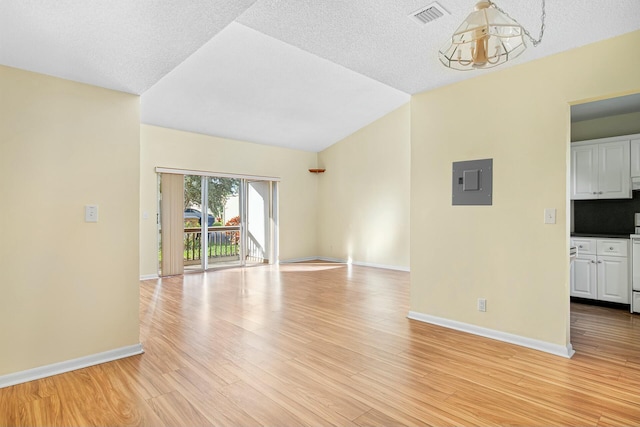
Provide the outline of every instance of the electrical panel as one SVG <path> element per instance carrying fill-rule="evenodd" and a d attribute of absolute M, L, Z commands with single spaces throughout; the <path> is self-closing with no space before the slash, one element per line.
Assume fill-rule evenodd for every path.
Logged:
<path fill-rule="evenodd" d="M 492 175 L 493 159 L 482 159 L 480 160 L 453 162 L 452 196 L 452 205 L 492 205 Z"/>

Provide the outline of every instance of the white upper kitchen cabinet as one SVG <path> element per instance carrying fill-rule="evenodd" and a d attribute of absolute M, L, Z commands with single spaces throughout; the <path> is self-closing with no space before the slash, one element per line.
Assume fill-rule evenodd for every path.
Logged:
<path fill-rule="evenodd" d="M 571 200 L 590 199 L 597 198 L 598 184 L 598 144 L 591 145 L 571 146 Z"/>
<path fill-rule="evenodd" d="M 631 135 L 630 147 L 631 159 L 631 177 L 640 177 L 640 135 Z"/>
<path fill-rule="evenodd" d="M 630 145 L 630 139 L 621 139 L 607 138 L 602 140 L 584 141 L 571 144 L 571 200 L 592 199 L 614 199 L 631 198 Z"/>
<path fill-rule="evenodd" d="M 598 144 L 598 170 L 599 198 L 606 198 L 610 199 L 619 198 L 631 198 L 630 163 L 630 146 L 627 140 L 609 143 Z"/>

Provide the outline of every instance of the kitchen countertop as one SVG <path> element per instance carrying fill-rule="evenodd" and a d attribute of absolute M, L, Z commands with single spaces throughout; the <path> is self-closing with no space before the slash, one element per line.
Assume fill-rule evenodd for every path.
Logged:
<path fill-rule="evenodd" d="M 605 238 L 612 238 L 629 239 L 631 234 L 634 234 L 632 233 L 625 234 L 613 233 L 571 233 L 570 236 L 573 237 L 582 237 Z"/>

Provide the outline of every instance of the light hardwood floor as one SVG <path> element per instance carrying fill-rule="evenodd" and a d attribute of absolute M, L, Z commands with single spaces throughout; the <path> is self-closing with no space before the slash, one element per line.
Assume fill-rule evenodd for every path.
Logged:
<path fill-rule="evenodd" d="M 0 425 L 168 425 L 280 426 L 505 425 L 640 425 L 640 316 L 617 310 L 572 304 L 572 342 L 578 354 L 568 359 L 407 319 L 409 295 L 409 274 L 372 268 L 316 263 L 225 270 L 141 283 L 141 338 L 146 354 L 0 390 Z"/>

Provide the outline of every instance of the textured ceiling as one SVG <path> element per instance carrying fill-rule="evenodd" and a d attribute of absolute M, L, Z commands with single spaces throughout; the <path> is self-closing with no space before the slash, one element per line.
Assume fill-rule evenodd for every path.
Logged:
<path fill-rule="evenodd" d="M 640 29 L 640 0 L 609 0 L 602 2 L 583 0 L 547 1 L 546 33 L 539 47 L 530 47 L 512 63 L 491 70 L 462 72 L 446 69 L 437 60 L 437 51 L 473 7 L 474 0 L 438 0 L 449 14 L 423 26 L 408 18 L 409 13 L 429 4 L 432 0 L 337 0 L 312 2 L 295 0 L 0 0 L 0 64 L 81 82 L 142 95 L 142 120 L 146 123 L 260 143 L 318 151 L 398 107 L 413 94 Z M 541 1 L 504 0 L 497 3 L 536 37 L 540 28 Z"/>
<path fill-rule="evenodd" d="M 320 152 L 329 143 L 340 140 L 383 115 L 409 101 L 409 95 L 329 61 L 272 38 L 237 23 L 232 23 L 142 96 L 142 120 L 146 123 L 231 138 Z"/>
<path fill-rule="evenodd" d="M 141 94 L 194 52 L 254 3 L 256 0 L 164 0 L 160 1 L 136 0 L 0 0 L 0 64 L 135 94 Z"/>
<path fill-rule="evenodd" d="M 475 1 L 461 0 L 442 0 L 438 1 L 450 14 L 424 25 L 409 19 L 407 15 L 423 6 L 431 4 L 434 0 L 405 0 L 401 1 L 377 0 L 304 2 L 303 7 L 298 0 L 260 0 L 237 19 L 240 23 L 342 65 L 402 91 L 413 94 L 494 70 L 463 72 L 449 70 L 440 64 L 437 53 L 460 23 L 473 9 Z M 554 0 L 546 2 L 546 29 L 542 44 L 534 49 L 528 42 L 529 49 L 512 63 L 513 65 L 621 34 L 640 28 L 640 0 L 622 0 L 599 2 L 591 0 Z M 505 10 L 537 38 L 540 30 L 542 7 L 541 1 L 496 0 L 496 4 Z"/>

